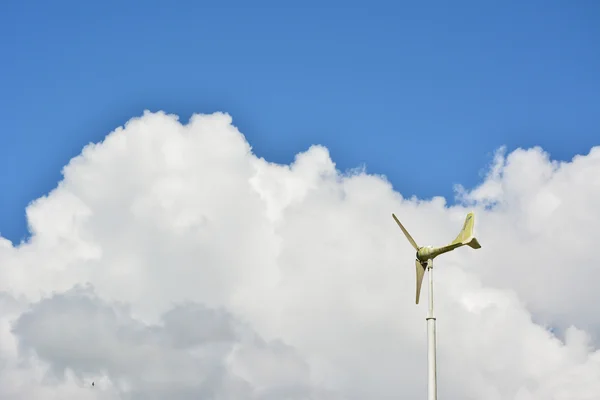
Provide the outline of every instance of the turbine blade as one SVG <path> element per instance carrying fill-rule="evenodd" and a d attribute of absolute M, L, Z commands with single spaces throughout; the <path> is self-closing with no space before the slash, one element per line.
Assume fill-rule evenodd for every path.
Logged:
<path fill-rule="evenodd" d="M 421 263 L 420 264 L 419 260 L 415 260 L 416 270 L 416 304 L 419 304 L 420 293 L 425 270 Z"/>
<path fill-rule="evenodd" d="M 414 249 L 418 251 L 419 249 L 418 245 L 417 244 L 395 215 L 395 214 L 392 213 L 392 215 L 394 219 L 401 229 L 405 235 L 409 242 L 410 242 Z"/>

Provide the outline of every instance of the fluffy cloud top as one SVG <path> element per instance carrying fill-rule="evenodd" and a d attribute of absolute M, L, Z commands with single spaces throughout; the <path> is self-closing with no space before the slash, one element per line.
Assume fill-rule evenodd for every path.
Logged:
<path fill-rule="evenodd" d="M 600 352 L 595 349 L 600 328 L 597 283 L 600 279 L 599 258 L 594 252 L 600 209 L 600 148 L 566 163 L 553 162 L 541 149 L 518 150 L 508 155 L 500 149 L 482 185 L 472 190 L 459 189 L 462 205 L 448 207 L 442 198 L 427 200 L 402 198 L 383 177 L 360 172 L 339 173 L 325 148 L 314 145 L 289 165 L 274 164 L 255 156 L 227 114 L 195 115 L 186 126 L 165 113 L 146 113 L 108 135 L 101 144 L 90 144 L 64 168 L 64 178 L 54 191 L 32 203 L 26 211 L 32 238 L 17 247 L 0 236 L 0 397 L 4 399 L 376 399 L 424 397 L 426 390 L 425 304 L 414 306 L 414 252 L 390 217 L 395 212 L 420 244 L 443 244 L 455 236 L 467 211 L 475 209 L 477 234 L 482 250 L 461 249 L 443 256 L 436 264 L 440 399 L 585 400 L 600 399 Z"/>

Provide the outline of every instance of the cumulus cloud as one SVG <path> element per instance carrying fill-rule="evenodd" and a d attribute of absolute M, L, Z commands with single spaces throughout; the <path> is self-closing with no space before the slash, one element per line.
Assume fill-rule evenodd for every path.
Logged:
<path fill-rule="evenodd" d="M 359 170 L 344 174 L 337 170 L 326 149 L 317 145 L 298 155 L 292 165 L 279 165 L 257 157 L 227 114 L 196 115 L 185 125 L 165 113 L 146 113 L 108 135 L 102 143 L 89 145 L 63 169 L 64 178 L 55 189 L 26 208 L 32 238 L 18 246 L 0 237 L 0 397 L 10 399 L 188 399 L 377 399 L 422 397 L 426 391 L 425 304 L 414 306 L 414 253 L 391 218 L 392 211 L 398 215 L 419 244 L 443 244 L 455 236 L 467 211 L 476 210 L 476 232 L 483 246 L 482 250 L 461 249 L 443 256 L 437 263 L 439 393 L 447 399 L 600 399 L 600 353 L 597 349 L 600 315 L 595 310 L 600 269 L 593 245 L 600 215 L 600 149 L 559 164 L 539 147 L 507 153 L 501 148 L 481 185 L 470 190 L 458 187 L 459 205 L 448 206 L 442 197 L 425 200 L 402 197 L 385 178 Z"/>

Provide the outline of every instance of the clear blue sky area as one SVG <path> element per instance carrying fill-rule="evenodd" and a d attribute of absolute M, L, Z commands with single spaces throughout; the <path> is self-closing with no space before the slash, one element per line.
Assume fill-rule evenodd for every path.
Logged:
<path fill-rule="evenodd" d="M 26 236 L 25 205 L 54 188 L 61 177 L 60 170 L 85 144 L 102 140 L 105 135 L 145 109 L 179 114 L 184 122 L 195 112 L 227 111 L 259 155 L 276 162 L 290 162 L 296 153 L 315 143 L 326 145 L 341 170 L 366 164 L 368 172 L 385 174 L 403 195 L 426 197 L 442 195 L 453 201 L 453 184 L 476 185 L 494 150 L 504 144 L 509 149 L 540 145 L 556 159 L 568 160 L 600 143 L 600 1 L 530 1 L 337 2 L 69 1 L 6 1 L 0 4 L 0 235 L 17 242 Z"/>

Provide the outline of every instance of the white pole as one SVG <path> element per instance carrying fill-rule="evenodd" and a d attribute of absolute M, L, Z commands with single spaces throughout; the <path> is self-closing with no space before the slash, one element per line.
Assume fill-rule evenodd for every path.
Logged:
<path fill-rule="evenodd" d="M 436 319 L 434 315 L 433 288 L 433 261 L 428 259 L 427 268 L 429 283 L 429 309 L 427 318 L 428 348 L 428 400 L 437 400 L 437 387 L 436 364 Z"/>

